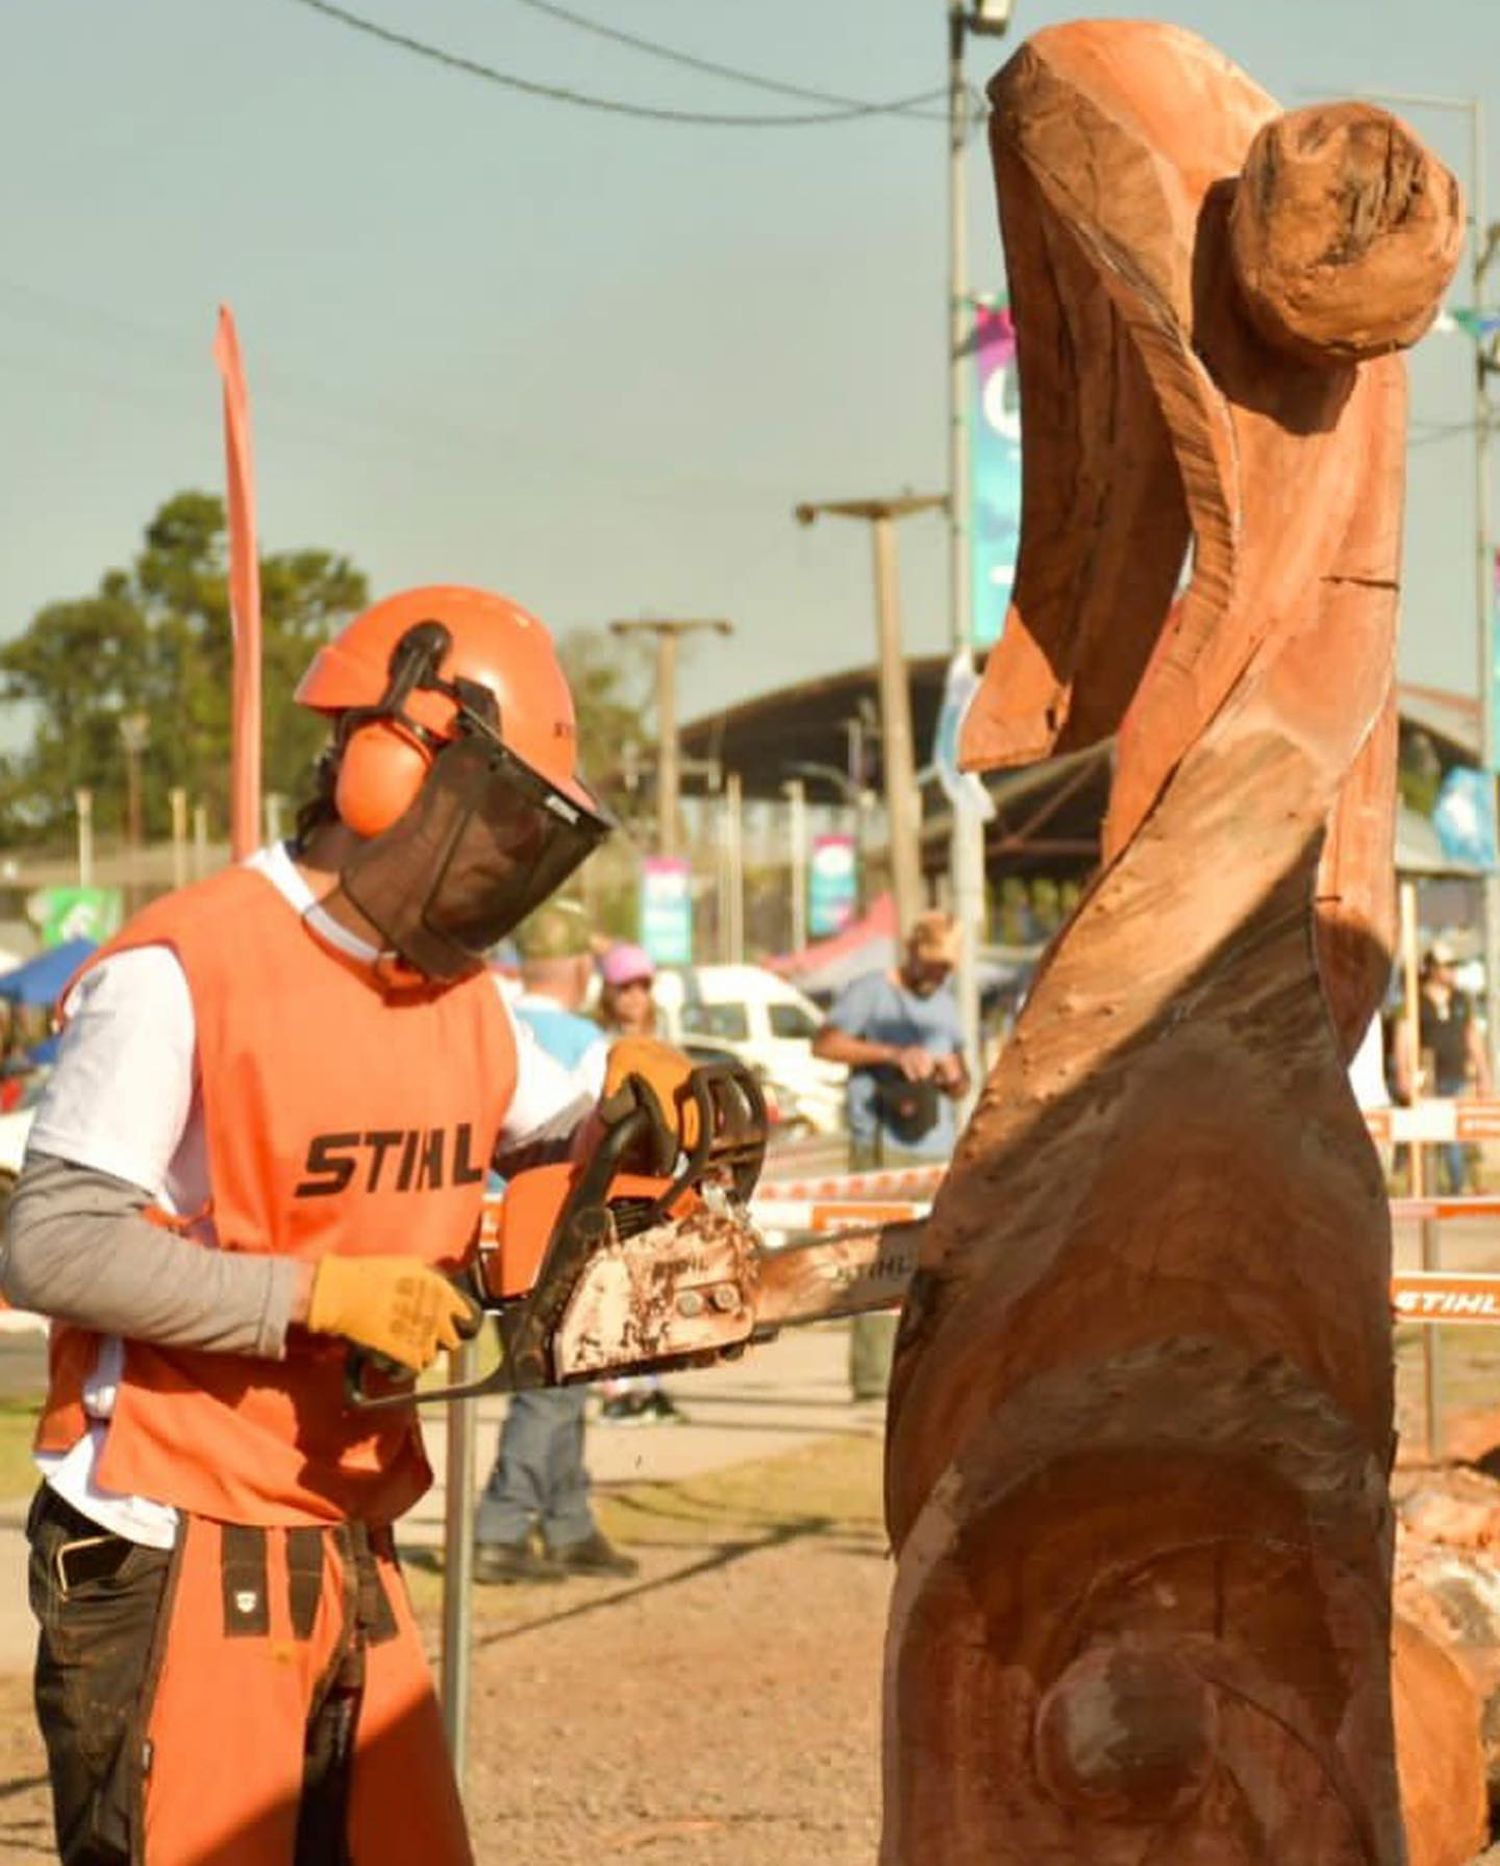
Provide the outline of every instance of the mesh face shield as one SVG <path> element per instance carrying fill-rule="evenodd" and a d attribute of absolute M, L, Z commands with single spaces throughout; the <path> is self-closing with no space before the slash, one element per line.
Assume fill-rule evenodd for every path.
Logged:
<path fill-rule="evenodd" d="M 504 746 L 494 694 L 466 679 L 442 680 L 436 670 L 452 646 L 444 625 L 429 621 L 410 629 L 393 654 L 388 689 L 376 706 L 348 710 L 341 719 L 341 747 L 363 724 L 389 720 L 429 752 L 433 761 L 413 802 L 389 828 L 360 845 L 341 870 L 340 891 L 403 959 L 433 981 L 450 982 L 481 969 L 488 950 L 558 888 L 614 827 L 607 815 L 581 807 Z M 455 705 L 455 737 L 440 740 L 410 716 L 404 702 L 417 689 L 440 692 Z"/>
<path fill-rule="evenodd" d="M 440 748 L 415 801 L 391 828 L 365 843 L 348 859 L 340 875 L 340 890 L 398 954 L 432 980 L 448 983 L 481 968 L 488 950 L 558 888 L 611 830 L 609 819 L 583 811 L 494 740 L 467 733 Z"/>

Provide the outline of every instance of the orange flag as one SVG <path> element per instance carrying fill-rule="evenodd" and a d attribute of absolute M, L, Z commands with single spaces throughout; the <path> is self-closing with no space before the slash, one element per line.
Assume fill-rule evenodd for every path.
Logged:
<path fill-rule="evenodd" d="M 230 308 L 221 304 L 213 353 L 223 379 L 229 543 L 229 586 L 233 650 L 230 841 L 233 859 L 241 859 L 260 844 L 261 740 L 261 625 L 259 572 L 255 527 L 254 478 L 249 405 L 237 332 Z"/>

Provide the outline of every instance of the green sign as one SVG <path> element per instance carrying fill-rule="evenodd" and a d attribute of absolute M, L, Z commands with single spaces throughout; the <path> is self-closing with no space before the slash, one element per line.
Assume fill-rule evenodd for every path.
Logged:
<path fill-rule="evenodd" d="M 77 938 L 102 942 L 118 931 L 123 919 L 123 901 L 121 889 L 74 886 L 44 888 L 35 892 L 28 901 L 28 916 L 40 929 L 43 947 L 51 948 Z"/>

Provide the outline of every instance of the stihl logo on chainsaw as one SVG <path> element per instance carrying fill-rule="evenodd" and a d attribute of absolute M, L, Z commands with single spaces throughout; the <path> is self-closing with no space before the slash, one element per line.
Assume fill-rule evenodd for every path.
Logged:
<path fill-rule="evenodd" d="M 344 1132 L 316 1135 L 310 1140 L 304 1165 L 305 1177 L 295 1186 L 294 1197 L 307 1198 L 339 1195 L 356 1183 L 365 1191 L 421 1192 L 483 1182 L 486 1163 L 476 1157 L 471 1123 L 464 1122 L 450 1131 L 442 1128 Z"/>

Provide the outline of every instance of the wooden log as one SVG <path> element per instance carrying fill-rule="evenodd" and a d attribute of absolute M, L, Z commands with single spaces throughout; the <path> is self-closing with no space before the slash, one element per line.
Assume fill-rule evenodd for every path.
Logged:
<path fill-rule="evenodd" d="M 939 1193 L 902 1320 L 887 1446 L 887 1518 L 899 1563 L 888 1638 L 884 1736 L 885 1866 L 1395 1866 L 1404 1857 L 1390 1687 L 1392 1415 L 1388 1215 L 1381 1176 L 1344 1073 L 1390 964 L 1393 684 L 1403 474 L 1404 366 L 1395 354 L 1433 314 L 1457 253 L 1459 207 L 1451 179 L 1396 120 L 1365 105 L 1288 115 L 1215 50 L 1174 27 L 1093 21 L 1038 33 L 992 84 L 992 142 L 1017 334 L 1024 422 L 1023 529 L 1013 607 L 965 730 L 970 765 L 1014 764 L 1119 734 L 1103 869 L 1047 957 Z"/>
<path fill-rule="evenodd" d="M 1403 1807 L 1409 1844 L 1406 1866 L 1463 1866 L 1489 1836 L 1489 1803 L 1485 1764 L 1473 1684 L 1450 1649 L 1412 1621 L 1396 1617 L 1393 1650 L 1393 1703 Z"/>

